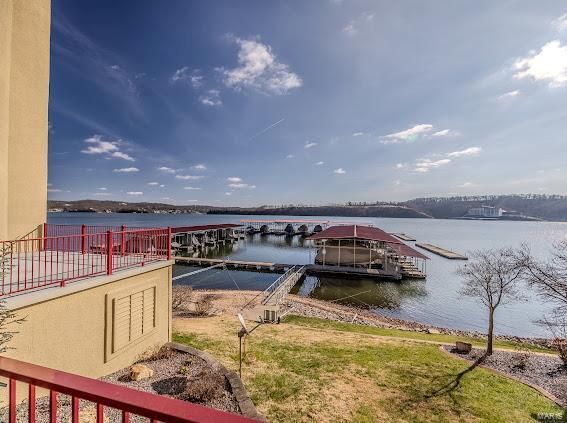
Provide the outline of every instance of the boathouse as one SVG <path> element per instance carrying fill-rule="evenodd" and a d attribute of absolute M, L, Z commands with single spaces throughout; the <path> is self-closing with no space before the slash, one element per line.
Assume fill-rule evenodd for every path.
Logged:
<path fill-rule="evenodd" d="M 425 278 L 425 264 L 428 257 L 379 228 L 362 225 L 344 225 L 330 227 L 318 233 L 314 234 L 305 239 L 313 241 L 315 249 L 314 265 L 333 272 L 344 273 L 363 273 L 391 276 Z"/>

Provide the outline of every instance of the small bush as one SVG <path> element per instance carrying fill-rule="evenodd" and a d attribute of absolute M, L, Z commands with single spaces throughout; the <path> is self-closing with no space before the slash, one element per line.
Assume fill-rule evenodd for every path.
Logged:
<path fill-rule="evenodd" d="M 528 367 L 530 359 L 530 355 L 529 351 L 525 350 L 521 350 L 521 351 L 513 356 L 512 360 L 513 367 L 520 370 L 524 370 Z"/>
<path fill-rule="evenodd" d="M 554 349 L 557 351 L 559 356 L 563 363 L 564 367 L 566 367 L 567 369 L 567 340 L 558 338 L 554 339 L 552 344 Z"/>
<path fill-rule="evenodd" d="M 185 396 L 187 400 L 197 402 L 208 402 L 223 397 L 226 384 L 226 382 L 224 375 L 207 368 L 194 378 L 189 379 L 185 391 Z"/>
<path fill-rule="evenodd" d="M 214 296 L 210 294 L 206 294 L 208 295 L 204 295 L 198 299 L 195 303 L 195 314 L 199 316 L 204 316 L 209 314 L 211 310 L 213 305 L 213 300 Z"/>
<path fill-rule="evenodd" d="M 175 285 L 172 290 L 172 311 L 188 311 L 193 298 L 193 289 L 191 286 L 183 285 Z"/>
<path fill-rule="evenodd" d="M 147 350 L 141 354 L 136 362 L 153 361 L 164 359 L 168 359 L 176 354 L 175 350 L 167 346 L 161 346 L 157 345 Z"/>

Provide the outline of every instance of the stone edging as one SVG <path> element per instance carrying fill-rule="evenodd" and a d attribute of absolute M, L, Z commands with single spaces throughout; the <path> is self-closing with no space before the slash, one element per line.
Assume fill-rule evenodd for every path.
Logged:
<path fill-rule="evenodd" d="M 196 349 L 187 345 L 173 342 L 170 342 L 165 345 L 177 350 L 196 356 L 202 359 L 213 368 L 217 369 L 223 373 L 230 385 L 237 402 L 240 410 L 243 416 L 258 420 L 263 422 L 267 421 L 256 409 L 245 388 L 241 380 L 235 372 L 229 370 L 225 367 L 215 358 L 211 354 Z"/>
<path fill-rule="evenodd" d="M 526 381 L 502 371 L 492 368 L 483 364 L 479 364 L 478 366 L 489 371 L 493 373 L 507 378 L 520 383 L 529 387 L 537 391 L 563 409 L 565 408 L 567 404 L 563 404 L 559 399 L 549 392 L 543 388 L 537 385 L 530 382 Z M 475 363 L 467 358 L 461 357 L 446 350 L 443 346 L 448 346 L 448 344 L 438 346 L 441 351 L 448 356 L 465 362 L 471 364 Z"/>

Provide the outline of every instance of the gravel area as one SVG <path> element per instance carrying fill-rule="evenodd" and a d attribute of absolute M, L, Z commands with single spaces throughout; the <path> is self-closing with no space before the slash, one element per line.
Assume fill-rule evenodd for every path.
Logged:
<path fill-rule="evenodd" d="M 552 394 L 561 402 L 563 406 L 567 406 L 567 369 L 557 356 L 524 352 L 495 351 L 492 355 L 487 357 L 482 361 L 482 365 L 509 375 L 523 381 L 540 387 Z M 454 352 L 450 346 L 444 346 L 445 350 L 457 356 L 474 362 L 484 355 L 485 350 L 481 349 L 473 348 L 469 354 L 461 354 Z"/>
<path fill-rule="evenodd" d="M 202 359 L 187 353 L 172 351 L 164 358 L 143 360 L 139 362 L 154 370 L 154 376 L 138 381 L 131 381 L 129 377 L 129 367 L 100 379 L 118 385 L 122 385 L 135 389 L 195 403 L 229 412 L 240 413 L 238 404 L 223 373 L 209 365 Z M 71 400 L 69 396 L 58 394 L 58 423 L 67 423 L 71 421 Z M 79 401 L 80 421 L 91 422 L 96 421 L 96 410 L 94 404 L 86 401 Z M 47 397 L 41 397 L 36 402 L 36 414 L 38 423 L 49 423 L 49 401 Z M 117 423 L 122 422 L 121 413 L 117 410 L 105 407 L 105 423 Z M 17 413 L 17 422 L 28 422 L 27 401 L 18 406 Z M 5 408 L 0 411 L 0 422 L 8 421 L 8 410 Z M 142 422 L 147 423 L 147 419 L 131 415 L 130 422 L 135 423 Z"/>

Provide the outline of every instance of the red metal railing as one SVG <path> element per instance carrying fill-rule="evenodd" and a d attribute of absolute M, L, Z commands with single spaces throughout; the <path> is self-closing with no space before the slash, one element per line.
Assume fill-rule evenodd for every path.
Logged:
<path fill-rule="evenodd" d="M 49 423 L 56 423 L 58 413 L 64 406 L 71 407 L 70 414 L 72 423 L 79 423 L 80 400 L 92 403 L 96 410 L 96 423 L 105 422 L 105 415 L 112 412 L 109 408 L 117 410 L 123 422 L 129 422 L 131 416 L 139 416 L 152 423 L 181 423 L 196 422 L 200 423 L 219 422 L 236 423 L 253 422 L 254 420 L 241 416 L 174 399 L 160 396 L 76 375 L 39 366 L 0 356 L 0 376 L 8 378 L 8 423 L 16 423 L 16 417 L 27 416 L 27 422 L 35 423 L 37 418 L 36 401 L 36 387 L 49 389 Z M 28 402 L 22 405 L 27 410 L 17 416 L 18 402 L 16 398 L 17 382 L 28 384 Z M 58 394 L 71 396 L 70 406 L 58 401 Z"/>
<path fill-rule="evenodd" d="M 52 236 L 0 242 L 0 296 L 58 284 L 63 286 L 70 281 L 103 274 L 112 274 L 114 270 L 122 269 L 171 258 L 171 230 L 167 228 L 97 232 L 79 226 L 81 232 L 77 235 Z"/>

